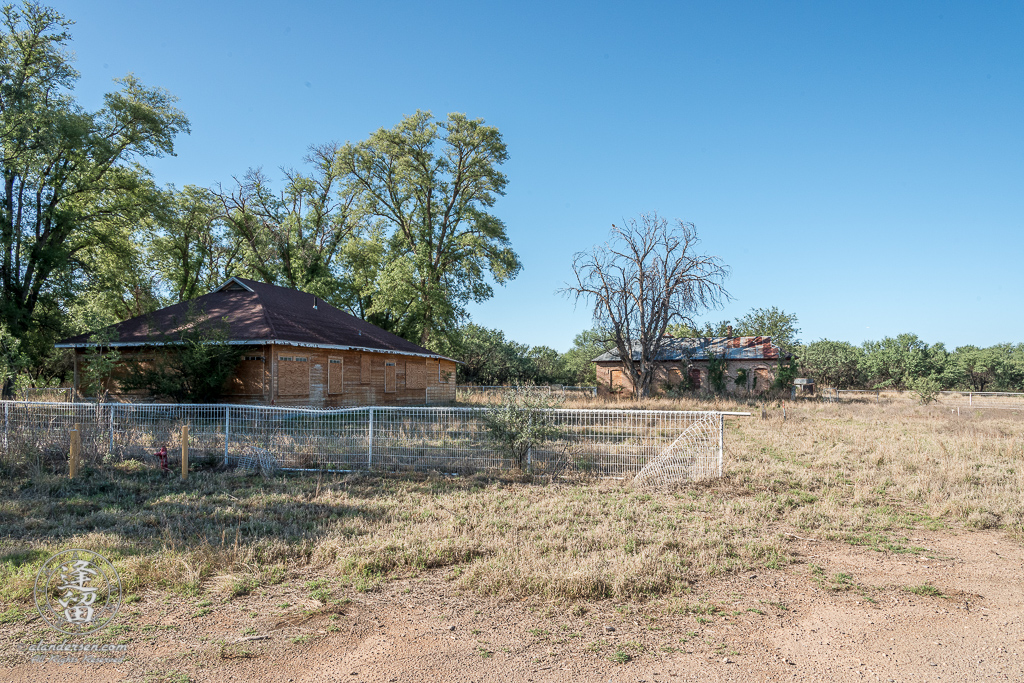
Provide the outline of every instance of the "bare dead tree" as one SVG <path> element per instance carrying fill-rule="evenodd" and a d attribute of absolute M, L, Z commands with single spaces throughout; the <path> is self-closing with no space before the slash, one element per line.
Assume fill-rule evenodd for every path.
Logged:
<path fill-rule="evenodd" d="M 575 254 L 573 264 L 577 284 L 568 286 L 561 291 L 577 300 L 582 298 L 593 304 L 595 322 L 612 332 L 612 339 L 630 379 L 636 397 L 648 397 L 655 372 L 655 361 L 663 349 L 665 333 L 668 325 L 679 322 L 694 326 L 693 316 L 710 308 L 717 308 L 730 297 L 722 284 L 730 271 L 718 257 L 694 252 L 699 241 L 694 225 L 676 220 L 673 226 L 654 212 L 627 221 L 621 228 L 613 224 L 609 241 L 588 251 Z"/>

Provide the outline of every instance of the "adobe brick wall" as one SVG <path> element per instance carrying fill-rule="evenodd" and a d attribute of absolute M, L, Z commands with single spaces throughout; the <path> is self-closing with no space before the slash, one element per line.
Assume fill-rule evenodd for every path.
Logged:
<path fill-rule="evenodd" d="M 726 393 L 735 393 L 739 390 L 748 389 L 755 393 L 759 393 L 769 388 L 774 380 L 778 365 L 777 361 L 753 360 L 728 360 L 726 368 Z M 666 383 L 674 387 L 684 383 L 690 368 L 700 371 L 700 385 L 703 390 L 707 390 L 709 386 L 707 371 L 708 362 L 697 360 L 688 365 L 683 362 L 669 362 L 659 363 L 652 386 L 652 395 L 663 394 Z M 608 396 L 612 395 L 627 396 L 632 395 L 632 385 L 621 363 L 615 362 L 596 362 L 598 395 Z M 737 388 L 736 383 L 737 372 L 742 369 L 748 369 L 748 386 Z M 755 384 L 753 377 L 757 377 L 756 386 L 750 386 Z"/>

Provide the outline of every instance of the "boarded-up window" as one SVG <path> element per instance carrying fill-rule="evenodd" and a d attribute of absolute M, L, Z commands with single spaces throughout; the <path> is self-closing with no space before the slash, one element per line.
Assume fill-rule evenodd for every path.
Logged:
<path fill-rule="evenodd" d="M 329 358 L 328 369 L 328 394 L 341 394 L 344 390 L 344 366 L 343 359 L 339 358 Z"/>
<path fill-rule="evenodd" d="M 701 373 L 700 369 L 696 368 L 691 368 L 689 371 L 689 375 L 691 386 L 695 389 L 699 389 L 701 386 Z"/>
<path fill-rule="evenodd" d="M 440 369 L 440 363 L 437 361 L 427 360 L 425 366 L 425 384 L 428 385 L 439 384 L 442 380 Z"/>
<path fill-rule="evenodd" d="M 361 355 L 360 378 L 360 384 L 368 384 L 371 380 L 371 359 L 369 355 L 365 354 Z"/>
<path fill-rule="evenodd" d="M 310 383 L 310 365 L 306 356 L 278 356 L 278 396 L 308 396 Z"/>
<path fill-rule="evenodd" d="M 394 393 L 396 390 L 396 364 L 393 362 L 385 362 L 385 385 L 384 389 L 385 393 Z"/>
<path fill-rule="evenodd" d="M 424 389 L 426 385 L 425 382 L 426 365 L 424 360 L 410 360 L 406 362 L 406 389 Z"/>

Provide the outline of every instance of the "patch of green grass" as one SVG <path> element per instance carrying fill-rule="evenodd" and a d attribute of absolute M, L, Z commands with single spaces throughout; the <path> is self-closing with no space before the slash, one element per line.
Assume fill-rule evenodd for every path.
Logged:
<path fill-rule="evenodd" d="M 232 582 L 229 589 L 229 596 L 232 599 L 248 595 L 254 591 L 258 586 L 258 582 L 252 577 L 236 577 Z"/>
<path fill-rule="evenodd" d="M 0 624 L 8 624 L 20 622 L 24 620 L 27 613 L 15 607 L 12 607 L 3 612 L 0 612 Z"/>
<path fill-rule="evenodd" d="M 143 683 L 191 683 L 191 678 L 185 673 L 173 670 L 156 670 L 145 673 L 142 679 Z"/>
<path fill-rule="evenodd" d="M 620 649 L 616 651 L 616 652 L 609 656 L 609 660 L 614 663 L 621 664 L 625 664 L 632 661 L 633 657 L 628 653 Z"/>
<path fill-rule="evenodd" d="M 920 596 L 935 597 L 944 597 L 943 593 L 937 588 L 928 583 L 917 585 L 918 586 L 907 586 L 903 588 L 906 592 Z"/>

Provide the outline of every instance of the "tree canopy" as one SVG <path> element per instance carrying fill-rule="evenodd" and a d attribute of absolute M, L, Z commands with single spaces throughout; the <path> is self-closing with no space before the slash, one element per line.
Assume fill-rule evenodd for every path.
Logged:
<path fill-rule="evenodd" d="M 59 312 L 92 264 L 84 255 L 95 246 L 117 241 L 121 219 L 133 216 L 144 203 L 152 185 L 139 160 L 173 153 L 175 136 L 190 129 L 188 119 L 175 105 L 177 99 L 163 89 L 146 87 L 131 73 L 118 81 L 120 89 L 105 96 L 103 108 L 91 113 L 82 108 L 71 94 L 79 73 L 71 65 L 67 46 L 71 21 L 52 9 L 26 2 L 21 8 L 10 5 L 3 7 L 0 40 L 0 162 L 4 182 L 0 192 L 0 241 L 4 250 L 0 264 L 0 321 L 18 338 L 37 336 L 45 340 L 35 353 L 44 352 L 65 317 Z"/>
<path fill-rule="evenodd" d="M 515 277 L 522 267 L 510 245 L 503 222 L 488 211 L 504 193 L 507 179 L 497 168 L 509 158 L 499 130 L 459 113 L 450 113 L 444 121 L 435 121 L 430 113 L 419 111 L 390 129 L 380 129 L 364 142 L 344 145 L 338 152 L 337 164 L 353 191 L 359 193 L 362 209 L 390 229 L 367 313 L 391 315 L 390 326 L 408 336 L 416 335 L 418 343 L 429 348 L 433 337 L 452 332 L 464 317 L 466 303 L 483 301 L 492 295 L 491 279 L 500 285 Z"/>

